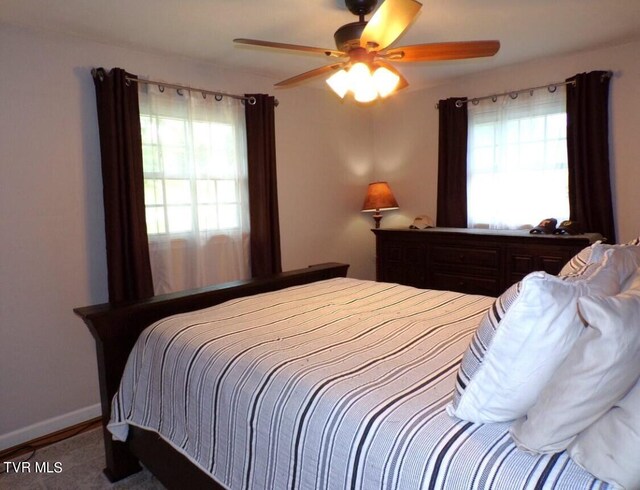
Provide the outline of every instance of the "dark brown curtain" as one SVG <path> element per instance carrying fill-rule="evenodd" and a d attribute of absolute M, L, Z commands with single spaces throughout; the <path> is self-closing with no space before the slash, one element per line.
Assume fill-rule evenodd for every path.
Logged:
<path fill-rule="evenodd" d="M 468 128 L 467 105 L 457 101 L 467 101 L 463 98 L 449 98 L 438 102 L 439 116 L 438 178 L 437 201 L 437 217 L 436 222 L 438 227 L 467 227 L 467 140 Z"/>
<path fill-rule="evenodd" d="M 610 243 L 614 243 L 616 239 L 610 178 L 609 155 L 608 105 L 610 73 L 602 70 L 588 73 L 582 73 L 568 79 L 576 84 L 567 84 L 567 134 L 569 186 L 570 219 L 579 223 L 583 231 L 600 233 L 607 238 Z"/>
<path fill-rule="evenodd" d="M 262 94 L 247 94 L 247 97 L 255 98 L 255 105 L 246 101 L 245 108 L 246 124 L 250 215 L 251 267 L 253 277 L 257 277 L 282 272 L 281 260 L 276 165 L 275 129 L 275 97 Z"/>
<path fill-rule="evenodd" d="M 96 92 L 102 166 L 103 192 L 107 256 L 109 302 L 119 302 L 140 299 L 153 296 L 153 285 L 151 272 L 145 214 L 142 153 L 137 84 L 126 80 L 127 72 L 117 67 L 107 73 L 102 67 L 92 71 Z"/>

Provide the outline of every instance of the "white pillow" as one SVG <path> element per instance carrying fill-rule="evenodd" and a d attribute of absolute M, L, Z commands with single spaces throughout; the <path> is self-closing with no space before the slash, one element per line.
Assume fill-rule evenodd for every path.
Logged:
<path fill-rule="evenodd" d="M 520 284 L 511 288 L 497 300 L 484 317 L 465 354 L 459 372 L 454 400 L 447 408 L 449 415 L 476 423 L 485 423 L 511 421 L 524 415 L 565 357 L 583 330 L 575 306 L 578 296 L 593 294 L 611 295 L 618 293 L 619 285 L 614 274 L 606 273 L 603 265 L 591 265 L 590 270 L 597 269 L 586 278 L 559 278 L 543 272 L 534 272 L 525 277 Z"/>
<path fill-rule="evenodd" d="M 601 261 L 604 257 L 604 252 L 612 248 L 616 248 L 640 245 L 640 237 L 624 244 L 613 245 L 603 244 L 600 240 L 583 249 L 565 264 L 558 275 L 559 276 L 566 276 L 578 273 L 581 269 L 587 265 Z"/>
<path fill-rule="evenodd" d="M 568 453 L 577 464 L 599 479 L 618 487 L 630 490 L 640 488 L 640 379 L 629 393 L 600 419 L 584 431 L 580 433 L 568 448 Z"/>
<path fill-rule="evenodd" d="M 631 389 L 640 375 L 640 290 L 631 289 L 614 297 L 582 297 L 578 299 L 578 311 L 587 325 L 586 330 L 576 342 L 569 354 L 542 391 L 539 398 L 527 413 L 526 417 L 517 420 L 510 429 L 512 437 L 520 449 L 534 453 L 555 453 L 566 449 L 576 436 L 603 415 Z M 640 287 L 640 274 L 635 280 Z"/>
<path fill-rule="evenodd" d="M 601 243 L 601 241 L 598 241 L 593 244 L 583 249 L 579 252 L 566 263 L 562 268 L 558 275 L 559 276 L 565 276 L 573 274 L 581 270 L 585 266 L 596 261 L 591 259 L 594 246 Z"/>

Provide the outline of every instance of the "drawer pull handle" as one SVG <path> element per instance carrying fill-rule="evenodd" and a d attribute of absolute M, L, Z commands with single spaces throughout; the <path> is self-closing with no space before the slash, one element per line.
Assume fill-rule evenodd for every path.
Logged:
<path fill-rule="evenodd" d="M 459 257 L 460 262 L 464 262 L 465 258 L 465 255 L 464 254 L 460 254 Z"/>

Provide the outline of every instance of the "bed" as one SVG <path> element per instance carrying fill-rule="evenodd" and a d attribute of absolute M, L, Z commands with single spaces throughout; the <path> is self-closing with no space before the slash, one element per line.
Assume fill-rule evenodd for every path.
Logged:
<path fill-rule="evenodd" d="M 104 305 L 76 309 L 96 337 L 100 374 L 108 478 L 114 482 L 138 470 L 138 459 L 169 488 L 294 489 L 529 489 L 558 488 L 565 489 L 610 488 L 573 463 L 566 453 L 534 456 L 518 450 L 510 437 L 508 423 L 475 424 L 450 417 L 445 409 L 452 395 L 461 358 L 481 319 L 495 298 L 345 278 L 347 265 L 325 264 L 266 278 L 162 297 L 116 307 Z"/>

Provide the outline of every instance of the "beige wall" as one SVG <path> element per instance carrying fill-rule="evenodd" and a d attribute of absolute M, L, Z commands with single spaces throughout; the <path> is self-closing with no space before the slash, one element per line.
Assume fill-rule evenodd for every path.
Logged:
<path fill-rule="evenodd" d="M 358 251 L 371 240 L 366 219 L 358 211 L 371 172 L 370 119 L 367 111 L 340 103 L 323 90 L 303 88 L 285 91 L 273 91 L 273 81 L 181 58 L 160 56 L 47 33 L 40 33 L 0 24 L 0 261 L 0 450 L 98 415 L 98 390 L 94 343 L 87 329 L 71 308 L 106 301 L 106 267 L 99 146 L 91 66 L 122 67 L 131 72 L 171 82 L 236 93 L 265 92 L 275 94 L 281 103 L 276 110 L 277 147 L 283 265 L 286 270 L 330 260 L 352 263 L 351 274 L 363 277 L 371 273 L 371 264 Z"/>
<path fill-rule="evenodd" d="M 402 212 L 394 217 L 399 226 L 408 225 L 414 215 L 426 213 L 435 218 L 436 206 L 438 140 L 438 113 L 434 106 L 439 99 L 456 96 L 479 96 L 536 86 L 563 80 L 577 73 L 595 70 L 612 70 L 614 74 L 610 88 L 610 151 L 613 183 L 615 215 L 619 241 L 627 241 L 640 235 L 640 206 L 638 202 L 638 183 L 640 179 L 640 142 L 638 135 L 640 118 L 640 41 L 618 46 L 529 62 L 458 79 L 431 88 L 399 94 L 386 105 L 376 109 L 373 124 L 375 174 L 387 177 L 398 197 Z"/>

